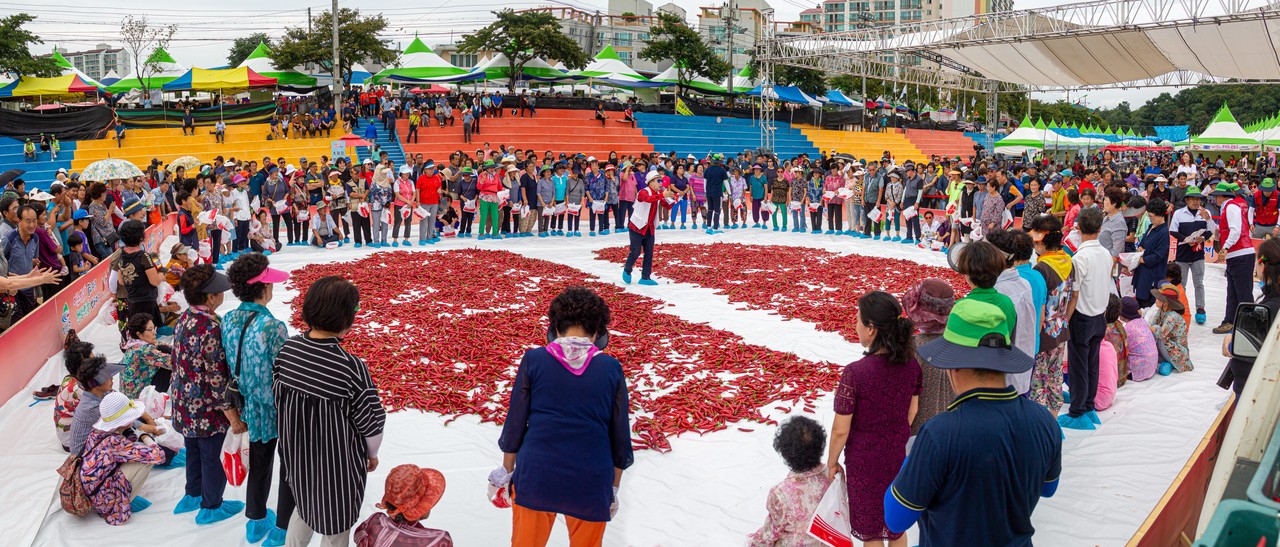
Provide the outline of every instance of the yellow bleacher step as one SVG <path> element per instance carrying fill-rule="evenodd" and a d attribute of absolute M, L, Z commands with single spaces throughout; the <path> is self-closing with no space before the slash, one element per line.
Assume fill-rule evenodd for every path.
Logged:
<path fill-rule="evenodd" d="M 199 127 L 195 136 L 183 136 L 181 128 L 132 129 L 128 131 L 122 145 L 118 147 L 112 138 L 77 143 L 76 156 L 72 163 L 72 169 L 79 170 L 98 160 L 109 158 L 124 159 L 144 168 L 154 158 L 166 163 L 182 156 L 193 156 L 209 162 L 215 157 L 259 160 L 263 157 L 284 157 L 293 162 L 302 156 L 320 156 L 329 154 L 332 138 L 326 137 L 266 140 L 270 130 L 269 124 L 227 126 L 227 143 L 217 143 L 207 127 Z"/>

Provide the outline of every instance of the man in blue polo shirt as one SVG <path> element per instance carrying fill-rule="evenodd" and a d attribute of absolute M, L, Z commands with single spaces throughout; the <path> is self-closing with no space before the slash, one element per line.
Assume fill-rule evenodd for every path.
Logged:
<path fill-rule="evenodd" d="M 1025 372 L 1033 366 L 1035 359 L 1010 346 L 1012 322 L 998 306 L 986 300 L 967 298 L 955 303 L 942 338 L 918 348 L 919 357 L 936 367 L 945 370 L 957 397 L 945 413 L 935 416 L 922 426 L 907 460 L 884 497 L 886 525 L 893 533 L 904 532 L 919 520 L 921 547 L 952 546 L 1007 546 L 1032 544 L 1031 515 L 1040 497 L 1051 497 L 1056 490 L 1061 469 L 1061 430 L 1049 410 L 1022 396 L 1005 382 L 1005 374 Z"/>

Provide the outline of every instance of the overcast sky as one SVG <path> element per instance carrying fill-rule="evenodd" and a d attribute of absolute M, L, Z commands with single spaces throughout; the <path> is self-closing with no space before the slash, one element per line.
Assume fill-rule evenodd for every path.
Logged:
<path fill-rule="evenodd" d="M 27 12 L 39 17 L 30 27 L 46 41 L 35 48 L 35 53 L 48 53 L 55 44 L 61 49 L 73 51 L 93 48 L 98 42 L 119 45 L 119 22 L 127 15 L 147 16 L 152 23 L 177 23 L 179 31 L 169 49 L 175 60 L 186 66 L 210 67 L 224 65 L 233 38 L 257 32 L 280 35 L 285 27 L 306 25 L 308 6 L 316 13 L 329 8 L 330 3 L 301 0 L 285 0 L 269 3 L 251 0 L 220 0 L 216 3 L 181 0 L 158 2 L 151 0 L 117 0 L 107 3 L 96 0 L 50 0 L 52 4 L 10 0 L 0 0 L 0 13 Z M 391 21 L 386 38 L 403 48 L 417 33 L 429 45 L 454 42 L 463 34 L 492 20 L 491 11 L 504 8 L 523 9 L 542 6 L 574 7 L 585 10 L 607 12 L 607 0 L 397 0 L 370 0 L 359 2 L 342 0 L 339 7 L 355 7 L 366 13 L 381 12 Z M 1163 88 L 1091 92 L 1085 97 L 1090 107 L 1106 107 L 1126 100 L 1135 107 L 1163 92 L 1177 89 Z M 797 20 L 800 11 L 817 3 L 810 0 L 771 0 L 780 20 Z M 693 16 L 700 6 L 720 5 L 724 0 L 673 0 Z M 1067 3 L 1059 0 L 1015 0 L 1015 8 L 1032 8 Z M 1066 98 L 1065 94 L 1042 94 L 1035 98 L 1050 101 Z M 654 0 L 655 8 L 667 0 Z"/>

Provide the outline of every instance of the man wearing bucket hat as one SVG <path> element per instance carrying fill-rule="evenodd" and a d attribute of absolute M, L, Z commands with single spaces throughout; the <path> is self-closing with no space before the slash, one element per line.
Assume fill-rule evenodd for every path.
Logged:
<path fill-rule="evenodd" d="M 1205 266 L 1205 255 L 1204 246 L 1213 236 L 1217 230 L 1217 224 L 1213 222 L 1209 212 L 1202 207 L 1204 197 L 1199 187 L 1192 185 L 1186 187 L 1183 199 L 1186 205 L 1175 211 L 1169 222 L 1169 231 L 1177 243 L 1175 250 L 1175 262 L 1180 269 L 1184 280 L 1191 280 L 1196 292 L 1196 312 L 1194 318 L 1197 324 L 1203 325 L 1206 321 L 1204 284 Z"/>
<path fill-rule="evenodd" d="M 374 506 L 387 512 L 376 513 L 356 528 L 353 539 L 357 545 L 396 545 L 392 542 L 410 541 L 415 545 L 434 545 L 443 547 L 452 545 L 452 539 L 447 531 L 423 527 L 419 521 L 426 519 L 443 495 L 446 484 L 444 475 L 435 469 L 423 468 L 410 464 L 404 464 L 393 468 L 387 477 L 382 501 Z"/>
<path fill-rule="evenodd" d="M 1263 239 L 1267 237 L 1275 237 L 1280 235 L 1280 231 L 1277 227 L 1277 220 L 1280 216 L 1280 197 L 1276 192 L 1276 184 L 1274 178 L 1268 177 L 1262 179 L 1257 188 L 1252 194 L 1253 202 L 1253 214 L 1251 236 L 1255 239 Z"/>
<path fill-rule="evenodd" d="M 904 532 L 919 520 L 921 545 L 1029 545 L 1034 532 L 1030 517 L 1040 498 L 1054 495 L 1061 470 L 1061 432 L 1051 413 L 1006 384 L 1006 374 L 1022 374 L 1033 366 L 1033 358 L 1011 346 L 1012 319 L 998 305 L 968 297 L 955 303 L 941 338 L 918 348 L 920 358 L 945 372 L 957 396 L 945 412 L 927 421 L 919 431 L 910 455 L 884 497 L 886 527 L 892 532 Z"/>
<path fill-rule="evenodd" d="M 1253 287 L 1252 276 L 1255 252 L 1252 239 L 1249 232 L 1249 207 L 1245 200 L 1239 196 L 1239 186 L 1233 183 L 1219 182 L 1211 193 L 1221 212 L 1218 224 L 1218 239 L 1226 259 L 1227 294 L 1224 318 L 1221 324 L 1213 329 L 1214 334 L 1224 334 L 1232 331 L 1237 305 L 1242 302 L 1250 302 L 1253 298 Z"/>

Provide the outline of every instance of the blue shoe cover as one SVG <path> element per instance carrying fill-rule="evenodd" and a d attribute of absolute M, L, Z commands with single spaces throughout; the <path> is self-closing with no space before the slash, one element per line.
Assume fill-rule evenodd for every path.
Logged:
<path fill-rule="evenodd" d="M 1095 430 L 1096 426 L 1085 416 L 1072 417 L 1065 414 L 1059 416 L 1058 419 L 1059 425 L 1063 428 L 1082 430 Z"/>
<path fill-rule="evenodd" d="M 1195 322 L 1199 325 L 1203 325 L 1207 322 L 1207 317 L 1205 313 L 1195 313 L 1194 318 Z"/>
<path fill-rule="evenodd" d="M 402 245 L 408 247 L 409 247 L 413 246 L 411 242 L 406 240 L 407 241 L 403 241 Z"/>
<path fill-rule="evenodd" d="M 174 514 L 181 514 L 186 513 L 200 509 L 200 505 L 202 502 L 202 497 L 195 497 L 185 494 L 175 507 Z"/>
<path fill-rule="evenodd" d="M 390 244 L 392 245 L 390 246 L 394 247 L 398 247 L 400 246 L 399 242 L 394 242 Z"/>
<path fill-rule="evenodd" d="M 1166 362 L 1160 362 L 1158 366 L 1158 374 L 1165 376 L 1170 375 L 1173 371 L 1173 367 L 1170 362 L 1164 361 Z"/>
<path fill-rule="evenodd" d="M 639 285 L 652 286 L 657 286 L 658 284 L 657 282 L 651 279 L 646 278 L 642 279 L 638 282 Z"/>
<path fill-rule="evenodd" d="M 625 284 L 630 284 L 632 283 L 632 275 L 625 271 L 622 274 L 622 278 Z"/>
<path fill-rule="evenodd" d="M 275 526 L 276 515 L 273 511 L 268 509 L 265 517 L 260 519 L 246 521 L 246 539 L 251 544 L 257 543 L 263 540 Z"/>
<path fill-rule="evenodd" d="M 135 496 L 130 502 L 130 508 L 133 513 L 137 513 L 143 511 L 153 505 L 150 501 L 140 496 Z"/>
<path fill-rule="evenodd" d="M 1096 411 L 1089 411 L 1084 415 L 1093 425 L 1100 425 L 1101 423 L 1100 417 L 1097 415 Z"/>
<path fill-rule="evenodd" d="M 1071 401 L 1071 392 L 1069 391 L 1065 391 L 1064 393 L 1063 391 L 1064 404 L 1069 404 Z"/>
<path fill-rule="evenodd" d="M 263 543 L 263 547 L 282 547 L 284 546 L 287 533 L 286 530 L 276 527 L 269 532 L 266 539 Z"/>
<path fill-rule="evenodd" d="M 196 524 L 210 524 L 222 521 L 238 515 L 245 508 L 245 503 L 241 501 L 229 500 L 224 500 L 220 507 L 211 509 L 207 508 L 202 508 L 196 516 Z"/>
<path fill-rule="evenodd" d="M 262 254 L 265 256 L 269 256 L 273 254 L 273 251 L 269 250 L 264 250 Z"/>
<path fill-rule="evenodd" d="M 186 452 L 185 448 L 178 451 L 174 456 L 167 464 L 154 466 L 159 469 L 164 469 L 185 468 L 186 462 Z"/>

